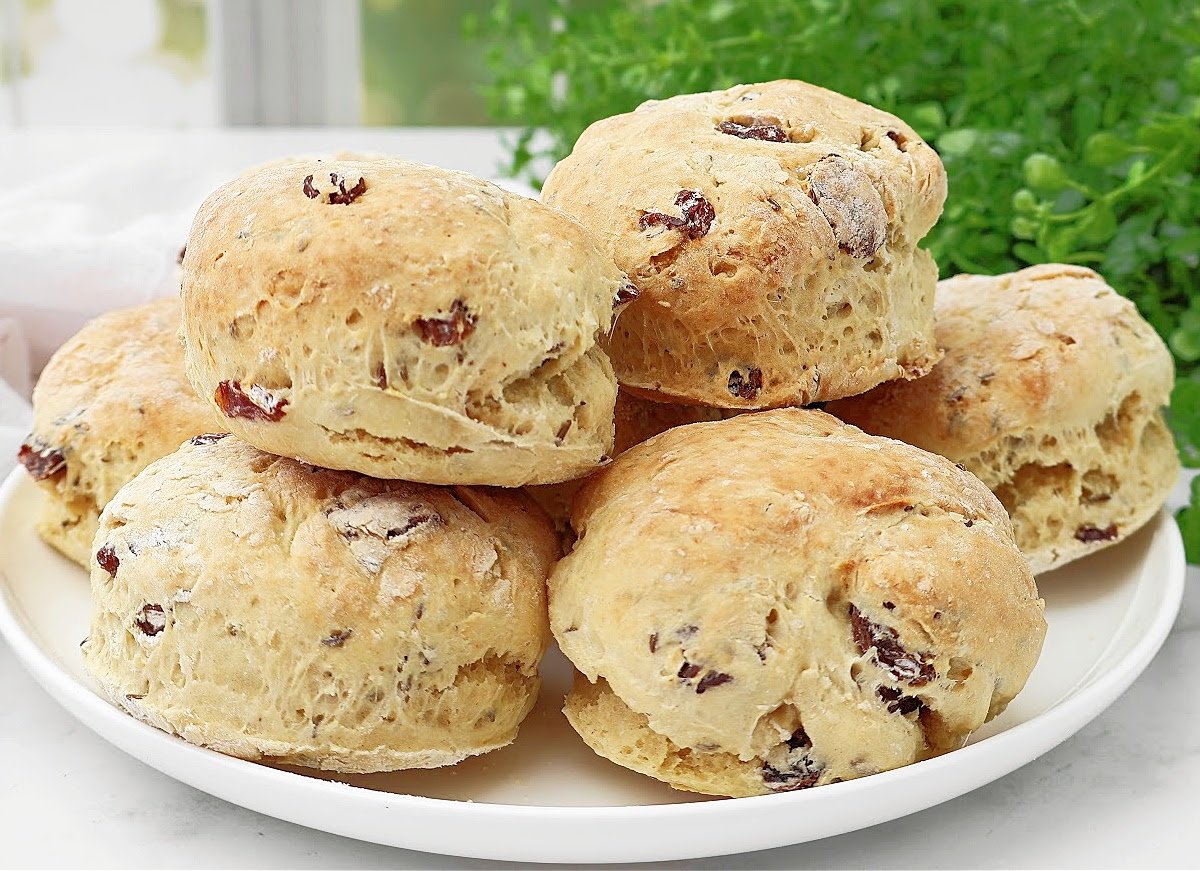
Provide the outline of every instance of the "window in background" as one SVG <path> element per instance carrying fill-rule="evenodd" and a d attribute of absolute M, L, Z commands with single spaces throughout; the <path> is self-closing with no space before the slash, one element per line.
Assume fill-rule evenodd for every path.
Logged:
<path fill-rule="evenodd" d="M 216 122 L 216 95 L 209 62 L 205 0 L 0 0 L 0 126 L 49 125 L 119 125 L 182 126 L 210 125 Z"/>
<path fill-rule="evenodd" d="M 463 37 L 463 18 L 468 15 L 485 22 L 494 0 L 54 0 L 0 0 L 0 126 L 81 125 L 178 127 L 221 125 L 480 125 L 489 123 L 480 87 L 488 77 L 481 44 Z"/>
<path fill-rule="evenodd" d="M 485 103 L 478 90 L 487 73 L 480 45 L 463 39 L 462 28 L 463 15 L 472 14 L 484 20 L 493 0 L 361 0 L 362 92 L 362 123 L 373 125 L 481 125 L 489 123 Z"/>

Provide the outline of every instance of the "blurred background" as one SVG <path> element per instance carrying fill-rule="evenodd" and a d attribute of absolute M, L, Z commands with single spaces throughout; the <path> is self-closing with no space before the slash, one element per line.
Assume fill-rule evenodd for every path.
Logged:
<path fill-rule="evenodd" d="M 119 124 L 188 127 L 222 124 L 482 124 L 488 119 L 479 86 L 485 70 L 477 47 L 467 46 L 462 36 L 464 15 L 482 12 L 491 4 L 476 0 L 283 0 L 0 0 L 4 41 L 0 42 L 0 125 Z"/>

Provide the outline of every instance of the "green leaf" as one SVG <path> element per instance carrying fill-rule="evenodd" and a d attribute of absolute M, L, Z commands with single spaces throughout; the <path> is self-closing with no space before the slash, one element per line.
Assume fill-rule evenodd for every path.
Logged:
<path fill-rule="evenodd" d="M 1014 218 L 1011 224 L 1011 231 L 1014 238 L 1025 240 L 1031 240 L 1035 238 L 1041 225 L 1035 220 L 1031 218 L 1023 216 L 1019 216 Z"/>
<path fill-rule="evenodd" d="M 1040 153 L 1035 153 L 1028 156 L 1023 163 L 1023 171 L 1026 184 L 1034 190 L 1049 193 L 1060 191 L 1071 182 L 1058 160 L 1048 154 Z"/>
<path fill-rule="evenodd" d="M 1035 211 L 1038 205 L 1038 201 L 1035 195 L 1028 189 L 1022 188 L 1014 193 L 1012 199 L 1012 205 L 1014 210 L 1021 213 L 1031 213 Z M 1030 238 L 1030 236 L 1025 236 L 1021 238 Z"/>
<path fill-rule="evenodd" d="M 1175 434 L 1181 460 L 1187 465 L 1194 466 L 1200 463 L 1200 382 L 1186 378 L 1180 378 L 1176 383 L 1172 393 L 1169 415 Z M 1197 492 L 1193 486 L 1193 496 Z"/>
<path fill-rule="evenodd" d="M 1179 510 L 1176 514 L 1176 518 L 1183 540 L 1186 558 L 1189 563 L 1200 563 L 1200 489 L 1197 485 L 1200 481 L 1200 477 L 1193 479 L 1189 505 Z"/>
<path fill-rule="evenodd" d="M 937 147 L 940 152 L 947 156 L 953 157 L 965 155 L 975 148 L 980 139 L 979 131 L 968 128 L 947 131 L 937 139 Z"/>
<path fill-rule="evenodd" d="M 1194 94 L 1200 94 L 1200 53 L 1186 60 L 1183 71 L 1183 85 L 1186 90 Z"/>
<path fill-rule="evenodd" d="M 1098 132 L 1089 137 L 1084 146 L 1084 160 L 1088 165 L 1096 167 L 1103 167 L 1115 165 L 1125 159 L 1132 151 L 1131 146 L 1118 135 L 1108 132 Z"/>
<path fill-rule="evenodd" d="M 1118 225 L 1116 214 L 1111 205 L 1104 201 L 1098 201 L 1086 209 L 1077 226 L 1078 239 L 1081 244 L 1092 246 L 1102 245 L 1108 242 L 1117 231 Z"/>

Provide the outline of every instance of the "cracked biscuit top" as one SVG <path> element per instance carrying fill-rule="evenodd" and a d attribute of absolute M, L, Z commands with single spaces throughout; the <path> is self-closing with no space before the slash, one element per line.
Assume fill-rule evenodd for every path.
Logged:
<path fill-rule="evenodd" d="M 596 338 L 610 328 L 615 313 L 638 293 L 585 230 L 565 214 L 465 174 L 385 157 L 286 159 L 250 171 L 211 194 L 195 218 L 183 263 L 184 334 L 189 378 L 235 433 L 263 449 L 330 467 L 433 483 L 547 484 L 577 476 L 598 465 L 611 449 L 615 378 Z"/>
<path fill-rule="evenodd" d="M 905 444 L 865 434 L 821 412 L 790 408 L 677 427 L 630 449 L 586 481 L 572 508 L 577 544 L 555 569 L 549 587 L 551 627 L 563 652 L 597 689 L 568 700 L 568 715 L 590 745 L 609 758 L 683 788 L 728 795 L 746 795 L 812 786 L 882 771 L 955 748 L 1019 693 L 1037 659 L 1045 629 L 1042 603 L 1001 504 L 978 480 L 949 461 Z"/>
<path fill-rule="evenodd" d="M 1094 271 L 1077 265 L 1043 264 L 1000 276 L 963 275 L 940 282 L 936 292 L 936 336 L 946 355 L 927 377 L 912 382 L 885 384 L 865 394 L 829 404 L 827 411 L 868 431 L 908 442 L 960 462 L 993 489 L 1011 515 L 1018 543 L 1038 573 L 1124 539 L 1154 515 L 1175 483 L 1179 462 L 1163 412 L 1175 381 L 1172 356 L 1151 325 Z"/>
<path fill-rule="evenodd" d="M 779 81 L 648 102 L 635 111 L 593 123 L 545 182 L 543 201 L 578 217 L 641 290 L 605 342 L 621 384 L 653 396 L 688 400 L 720 407 L 755 408 L 805 404 L 859 393 L 883 381 L 923 375 L 939 356 L 932 340 L 932 309 L 936 267 L 917 245 L 935 223 L 946 194 L 945 172 L 935 152 L 898 118 L 832 92 L 797 81 Z"/>
<path fill-rule="evenodd" d="M 111 700 L 133 715 L 187 740 L 234 755 L 354 773 L 442 765 L 509 743 L 538 693 L 538 664 L 549 640 L 543 584 L 558 555 L 557 538 L 548 521 L 520 491 L 416 484 L 323 469 L 258 451 L 235 437 L 199 435 L 151 466 L 119 491 L 102 515 L 91 576 L 94 608 L 83 660 Z"/>

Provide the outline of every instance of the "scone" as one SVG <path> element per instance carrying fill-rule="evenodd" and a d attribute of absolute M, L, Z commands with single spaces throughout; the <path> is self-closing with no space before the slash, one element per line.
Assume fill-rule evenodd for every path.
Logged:
<path fill-rule="evenodd" d="M 566 716 L 598 754 L 683 790 L 741 797 L 797 789 L 882 772 L 959 747 L 972 731 L 1000 712 L 1022 688 L 1038 657 L 1045 630 L 1043 606 L 1001 504 L 978 480 L 942 457 L 858 431 L 817 410 L 777 410 L 675 428 L 631 449 L 586 482 L 573 507 L 577 545 L 556 567 L 550 583 L 550 624 L 561 649 L 584 676 L 566 702 Z"/>
<path fill-rule="evenodd" d="M 136 307 L 110 312 L 90 322 L 55 353 L 44 369 L 33 394 L 33 431 L 20 449 L 18 459 L 46 493 L 36 527 L 41 537 L 69 558 L 86 567 L 90 563 L 92 542 L 101 510 L 118 489 L 154 460 L 173 452 L 187 437 L 223 427 L 219 418 L 194 393 L 184 372 L 182 347 L 179 341 L 180 307 L 178 298 L 165 298 Z"/>
<path fill-rule="evenodd" d="M 621 384 L 651 395 L 720 407 L 759 408 L 808 404 L 862 392 L 886 380 L 922 376 L 939 358 L 933 339 L 932 304 L 937 271 L 931 257 L 916 246 L 936 222 L 946 195 L 946 175 L 937 154 L 900 119 L 838 94 L 798 81 L 785 80 L 648 102 L 635 111 L 596 122 L 583 133 L 570 156 L 558 164 L 544 184 L 543 201 L 579 217 L 641 291 L 605 342 Z"/>
<path fill-rule="evenodd" d="M 333 468 L 430 483 L 517 485 L 555 482 L 579 476 L 599 464 L 611 449 L 616 379 L 596 337 L 611 326 L 615 308 L 636 293 L 591 237 L 570 217 L 468 175 L 386 157 L 283 160 L 248 172 L 211 194 L 195 218 L 183 262 L 184 332 L 188 371 L 196 390 L 227 418 L 226 428 L 263 450 Z"/>
<path fill-rule="evenodd" d="M 947 355 L 928 377 L 915 382 L 886 384 L 865 395 L 831 404 L 826 410 L 867 431 L 899 439 L 958 461 L 993 490 L 1011 516 L 1017 542 L 1038 574 L 1122 540 L 1143 525 L 1158 511 L 1177 479 L 1180 464 L 1164 414 L 1174 382 L 1173 359 L 1162 341 L 1131 302 L 1119 296 L 1091 269 L 1069 265 L 1041 265 L 997 277 L 963 275 L 939 283 L 937 294 L 937 338 Z"/>
<path fill-rule="evenodd" d="M 135 717 L 190 741 L 231 755 L 346 772 L 366 772 L 447 765 L 510 743 L 538 694 L 538 663 L 548 643 L 544 583 L 557 555 L 557 540 L 546 517 L 521 493 L 483 488 L 440 488 L 326 470 L 260 452 L 232 436 L 201 435 L 147 469 L 119 492 L 102 515 L 92 570 L 93 618 L 83 653 L 86 666 L 112 701 Z"/>
<path fill-rule="evenodd" d="M 695 422 L 719 420 L 731 412 L 697 405 L 683 405 L 653 401 L 619 388 L 615 408 L 615 441 L 612 455 L 616 456 L 633 446 L 671 428 Z M 552 485 L 529 486 L 527 491 L 549 515 L 561 531 L 566 532 L 569 525 L 571 502 L 583 482 L 583 478 Z"/>

